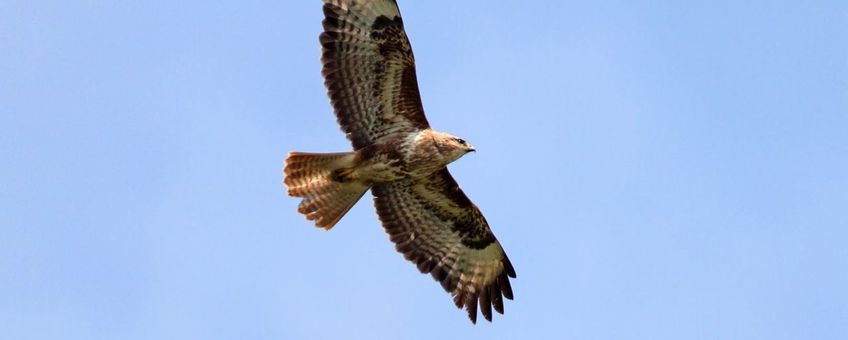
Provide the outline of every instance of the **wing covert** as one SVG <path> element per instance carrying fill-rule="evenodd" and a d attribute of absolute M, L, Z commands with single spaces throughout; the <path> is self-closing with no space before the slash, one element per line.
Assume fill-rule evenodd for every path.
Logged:
<path fill-rule="evenodd" d="M 465 307 L 472 322 L 476 322 L 478 303 L 484 317 L 491 322 L 493 306 L 498 313 L 503 313 L 503 298 L 513 299 L 509 277 L 516 277 L 515 271 L 501 246 L 494 236 L 481 212 L 462 191 L 446 168 L 425 180 L 417 182 L 404 181 L 378 185 L 372 189 L 378 214 L 386 231 L 404 257 L 415 264 L 422 273 L 430 273 L 454 299 L 455 304 L 460 308 Z"/>
<path fill-rule="evenodd" d="M 387 0 L 358 1 L 346 0 L 325 0 L 324 9 L 325 18 L 323 22 L 324 31 L 319 38 L 322 48 L 322 73 L 338 122 L 355 149 L 359 149 L 393 132 L 421 130 L 430 127 L 423 112 L 417 81 L 413 53 L 403 26 L 403 22 L 395 1 Z"/>

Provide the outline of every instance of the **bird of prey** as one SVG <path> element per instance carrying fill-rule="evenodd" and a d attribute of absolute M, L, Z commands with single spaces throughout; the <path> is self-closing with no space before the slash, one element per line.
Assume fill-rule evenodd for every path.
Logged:
<path fill-rule="evenodd" d="M 472 323 L 476 323 L 478 305 L 484 317 L 491 322 L 493 308 L 503 315 L 503 298 L 513 299 L 509 278 L 516 278 L 516 272 L 478 207 L 469 200 L 447 169 L 447 165 L 475 149 L 463 139 L 432 129 L 425 116 L 419 93 L 413 53 L 395 0 L 324 0 L 324 31 L 320 34 L 322 74 L 338 122 L 353 146 L 353 151 L 336 153 L 289 152 L 283 171 L 289 195 L 302 198 L 297 210 L 322 229 L 330 230 L 367 191 L 371 190 L 379 219 L 397 250 L 423 273 L 430 273 L 452 297 L 457 307 L 466 309 Z"/>

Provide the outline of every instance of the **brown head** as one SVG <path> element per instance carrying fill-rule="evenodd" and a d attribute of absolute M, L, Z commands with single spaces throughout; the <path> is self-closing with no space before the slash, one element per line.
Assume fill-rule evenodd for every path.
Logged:
<path fill-rule="evenodd" d="M 475 151 L 475 148 L 464 140 L 446 133 L 433 131 L 432 134 L 435 145 L 441 155 L 445 158 L 448 163 L 455 161 L 467 153 Z"/>

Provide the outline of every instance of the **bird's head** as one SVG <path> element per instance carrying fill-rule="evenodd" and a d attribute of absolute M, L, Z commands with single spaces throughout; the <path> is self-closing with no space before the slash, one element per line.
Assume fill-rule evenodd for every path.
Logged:
<path fill-rule="evenodd" d="M 436 132 L 434 134 L 434 141 L 440 153 L 451 162 L 456 160 L 468 153 L 475 151 L 474 147 L 463 139 L 451 135 L 446 133 Z"/>

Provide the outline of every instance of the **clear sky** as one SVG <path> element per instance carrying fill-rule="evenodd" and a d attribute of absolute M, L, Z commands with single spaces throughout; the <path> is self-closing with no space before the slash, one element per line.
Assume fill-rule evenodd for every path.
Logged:
<path fill-rule="evenodd" d="M 378 223 L 368 195 L 329 233 L 314 228 L 296 212 L 297 199 L 287 197 L 280 183 L 282 161 L 288 151 L 334 152 L 351 148 L 336 124 L 320 78 L 318 34 L 322 17 L 320 1 L 0 1 L 0 317 L 1 339 L 376 339 L 380 338 L 735 339 L 848 339 L 848 3 L 844 1 L 543 1 L 400 1 L 418 62 L 418 77 L 428 118 L 435 128 L 463 137 L 479 149 L 449 167 L 466 192 L 482 209 L 516 267 L 515 301 L 506 301 L 506 314 L 473 327 L 440 286 L 398 255 Z"/>

